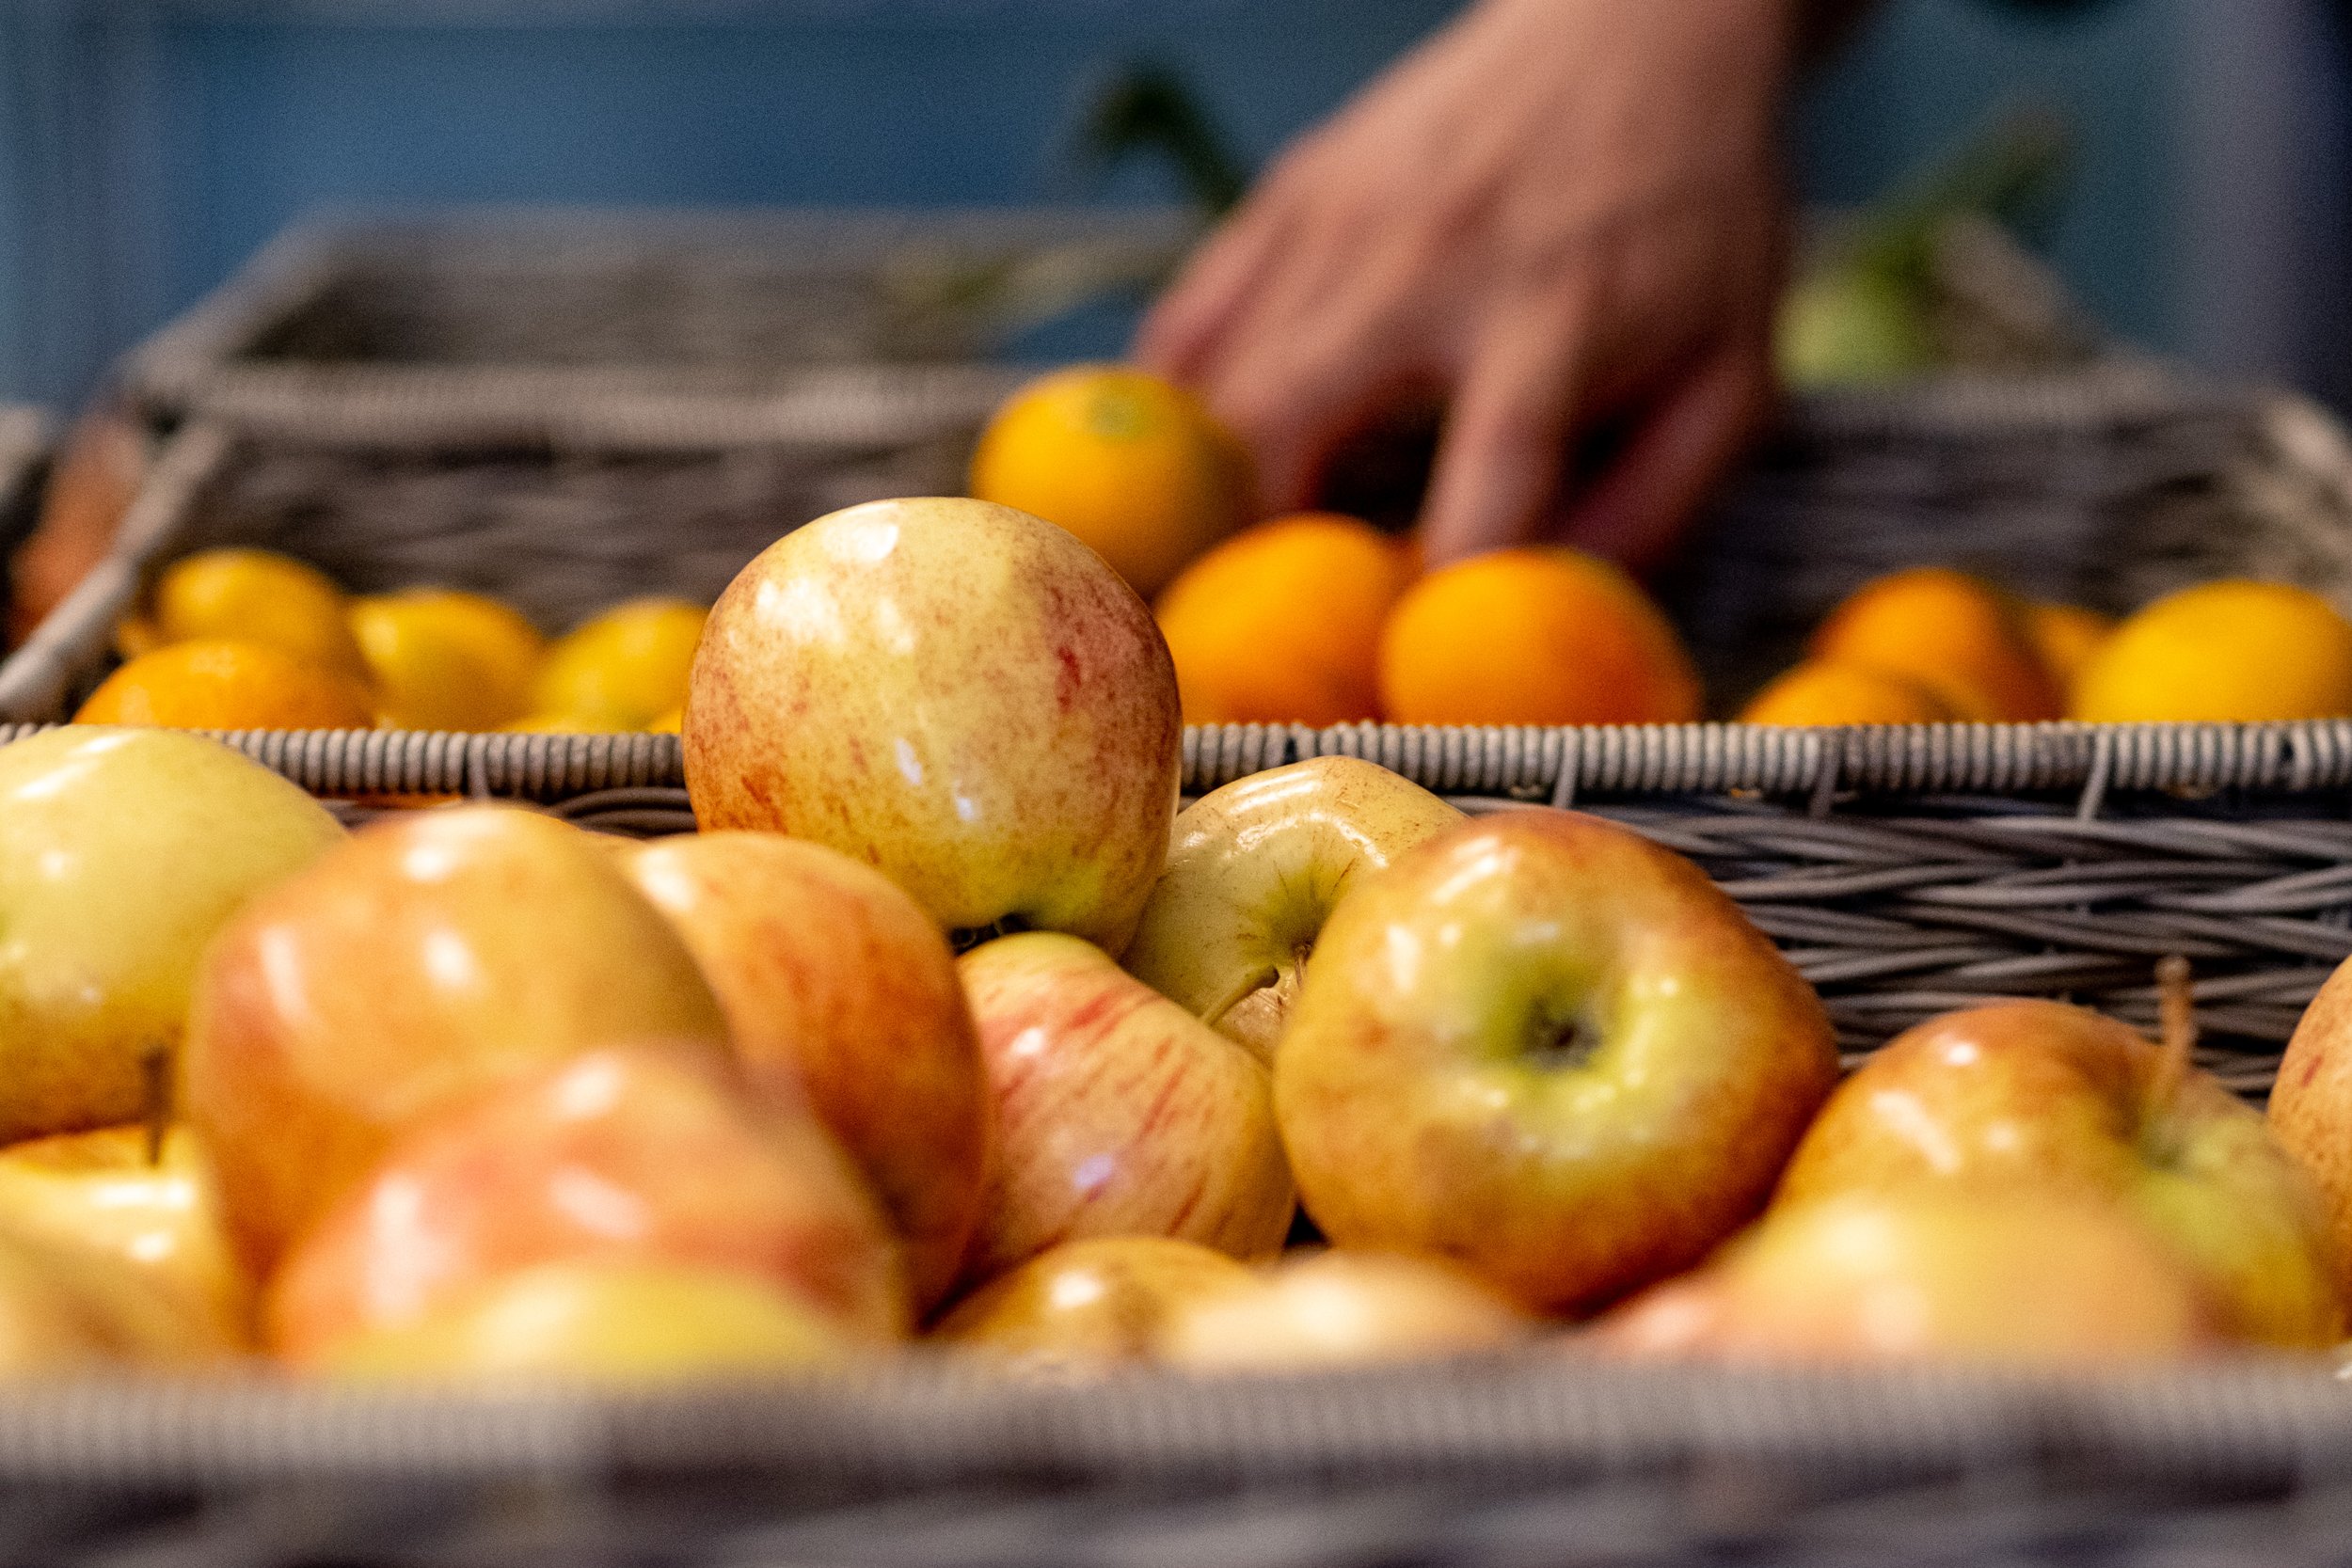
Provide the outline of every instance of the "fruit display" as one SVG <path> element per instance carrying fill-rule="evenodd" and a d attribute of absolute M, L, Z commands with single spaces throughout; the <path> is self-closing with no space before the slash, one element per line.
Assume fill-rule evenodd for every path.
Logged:
<path fill-rule="evenodd" d="M 1794 964 L 1696 864 L 1617 820 L 1521 801 L 1449 801 L 1362 759 L 1316 756 L 1179 800 L 1180 674 L 1143 601 L 1109 563 L 1056 525 L 989 500 L 940 498 L 862 504 L 784 536 L 703 616 L 624 606 L 568 663 L 513 619 L 421 593 L 350 622 L 379 695 L 443 632 L 505 673 L 499 699 L 641 718 L 665 692 L 612 672 L 687 664 L 680 737 L 699 832 L 639 842 L 514 803 L 424 802 L 347 832 L 314 800 L 215 740 L 156 729 L 65 726 L 0 750 L 0 886 L 13 916 L 0 959 L 13 1070 L 0 1086 L 0 1369 L 254 1367 L 353 1382 L 559 1379 L 629 1386 L 836 1369 L 921 1354 L 1009 1379 L 1162 1372 L 1203 1379 L 1502 1354 L 1801 1362 L 1961 1359 L 2069 1367 L 2257 1350 L 2320 1356 L 2344 1338 L 2352 1246 L 2346 984 L 2334 982 L 2304 1021 L 2266 1118 L 2195 1066 L 2185 966 L 2165 961 L 2161 1040 L 2079 1007 L 2023 998 L 1942 1015 L 1842 1068 L 1826 1009 Z M 2062 702 L 2061 653 L 2090 676 L 2129 635 L 1936 570 L 1875 583 L 1822 629 L 1814 659 L 1946 715 Z M 1530 621 L 1626 654 L 1613 684 L 1697 701 L 1663 626 L 1613 573 L 1534 551 L 1403 590 L 1384 638 L 1433 586 L 1470 582 L 1444 620 Z"/>
<path fill-rule="evenodd" d="M 515 608 L 482 594 L 429 585 L 354 597 L 312 566 L 270 550 L 217 546 L 189 554 L 164 570 L 141 603 L 116 626 L 115 645 L 122 660 L 73 716 L 79 722 L 209 729 L 395 728 L 469 732 L 578 733 L 675 729 L 706 610 L 669 597 L 639 599 L 614 607 L 552 641 Z"/>

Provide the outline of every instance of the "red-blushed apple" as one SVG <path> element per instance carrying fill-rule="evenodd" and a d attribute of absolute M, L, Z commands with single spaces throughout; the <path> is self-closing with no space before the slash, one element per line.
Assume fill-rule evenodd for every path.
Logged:
<path fill-rule="evenodd" d="M 1848 1191 L 1885 1194 L 1919 1187 L 2066 1195 L 2123 1201 L 2189 1266 L 2234 1337 L 2282 1348 L 2323 1349 L 2344 1338 L 2344 1316 L 2330 1266 L 2318 1193 L 2252 1109 L 2187 1061 L 2185 1037 L 2169 1053 L 2117 1021 L 2051 1001 L 2012 1001 L 1958 1011 L 1915 1027 L 1883 1048 L 1841 1085 L 1813 1123 L 1786 1171 L 1776 1204 L 1804 1203 Z"/>
<path fill-rule="evenodd" d="M 1427 842 L 1354 889 L 1325 926 L 1273 1067 L 1280 1128 L 1308 1212 L 1340 1247 L 1450 1257 L 1540 1312 L 1594 1307 L 1694 1261 L 1756 1212 L 1838 1071 L 1830 1024 L 1810 986 L 1695 865 L 1617 825 L 1573 812 L 1527 808 L 1466 822 Z"/>
<path fill-rule="evenodd" d="M 77 727 L 38 734 L 0 749 L 0 1142 L 134 1121 L 146 1107 L 149 1054 L 177 1050 L 203 946 L 249 896 L 314 860 L 345 835 L 324 806 L 279 775 L 211 739 L 183 732 Z"/>
<path fill-rule="evenodd" d="M 992 1101 L 993 1149 L 982 1214 L 964 1270 L 968 1280 L 989 1280 L 1063 1241 L 1116 1235 L 1172 1235 L 1248 1259 L 1278 1249 L 1292 1221 L 1295 1198 L 1275 1123 L 1266 1071 L 1248 1052 L 1119 969 L 1102 951 L 1072 936 L 1031 932 L 988 942 L 958 961 L 978 1029 Z"/>
<path fill-rule="evenodd" d="M 785 536 L 744 569 L 713 609 L 694 663 L 683 731 L 686 779 L 697 820 L 704 829 L 767 829 L 818 841 L 881 868 L 951 930 L 1030 928 L 1068 931 L 1117 952 L 1126 944 L 1166 854 L 1179 784 L 1182 719 L 1172 662 L 1148 609 L 1102 559 L 1066 531 L 1012 509 L 967 499 L 880 500 L 832 515 Z"/>
<path fill-rule="evenodd" d="M 1918 1186 L 1900 1193 L 1856 1193 L 1773 1211 L 1698 1272 L 1659 1285 L 1565 1343 L 1629 1356 L 1800 1362 L 1958 1359 L 2070 1367 L 2181 1357 L 2217 1344 L 2209 1305 L 2183 1265 L 2144 1224 L 2120 1205 L 2063 1193 L 1984 1192 Z"/>
<path fill-rule="evenodd" d="M 702 1053 L 642 1046 L 602 1049 L 515 1080 L 420 1123 L 390 1148 L 370 1177 L 295 1244 L 268 1288 L 263 1315 L 269 1348 L 293 1363 L 317 1363 L 355 1334 L 410 1326 L 488 1278 L 548 1261 L 668 1262 L 740 1273 L 793 1293 L 847 1333 L 883 1342 L 904 1334 L 909 1315 L 894 1241 L 843 1155 L 806 1109 L 783 1114 L 745 1091 L 726 1065 Z"/>
<path fill-rule="evenodd" d="M 727 1032 L 717 1002 L 676 933 L 586 833 L 548 816 L 511 808 L 469 807 L 417 813 L 367 829 L 252 902 L 215 941 L 196 988 L 178 1100 L 212 1151 L 232 1232 L 248 1264 L 264 1275 L 292 1238 L 358 1182 L 404 1127 L 487 1085 L 602 1045 L 645 1039 L 700 1040 L 723 1056 Z"/>
<path fill-rule="evenodd" d="M 772 1083 L 795 1101 L 803 1095 L 861 1168 L 905 1241 L 910 1282 L 919 1308 L 933 1307 L 953 1283 L 979 1212 L 988 1120 L 984 1077 L 975 1030 L 946 938 L 925 911 L 880 873 L 824 847 L 771 833 L 721 832 L 668 839 L 622 850 L 622 864 L 635 884 L 676 927 L 727 1013 L 737 1054 L 754 1084 Z"/>
<path fill-rule="evenodd" d="M 1162 1361 L 1201 1371 L 1283 1371 L 1330 1366 L 1431 1358 L 1499 1350 L 1532 1338 L 1538 1324 L 1513 1303 L 1455 1265 L 1426 1258 L 1333 1250 L 1293 1255 L 1266 1272 L 1250 1290 L 1201 1297 L 1173 1314 L 1159 1332 L 1156 1349 Z"/>
<path fill-rule="evenodd" d="M 246 1345 L 252 1338 L 253 1282 L 233 1254 L 209 1159 L 192 1130 L 174 1126 L 159 1137 L 148 1127 L 119 1127 L 26 1141 L 0 1150 L 0 1230 L 71 1251 L 93 1251 L 121 1262 L 212 1323 L 212 1335 L 223 1345 Z"/>
<path fill-rule="evenodd" d="M 484 1280 L 414 1322 L 372 1330 L 337 1344 L 316 1370 L 342 1381 L 480 1384 L 537 1381 L 637 1386 L 707 1382 L 835 1367 L 855 1360 L 870 1349 L 800 1299 L 744 1274 L 660 1263 L 576 1260 L 543 1264 Z"/>
<path fill-rule="evenodd" d="M 1164 1326 L 1171 1315 L 1208 1296 L 1258 1288 L 1258 1275 L 1229 1255 L 1191 1242 L 1164 1237 L 1115 1236 L 1060 1243 L 979 1289 L 956 1306 L 932 1333 L 936 1341 L 1015 1362 L 1025 1370 L 1080 1371 L 1152 1360 Z"/>
<path fill-rule="evenodd" d="M 2352 1302 L 2352 959 L 2337 968 L 2302 1016 L 2285 1052 L 2268 1101 L 2267 1121 L 2278 1141 L 2311 1176 L 2321 1196 L 2329 1260 L 2341 1295 Z"/>
<path fill-rule="evenodd" d="M 1359 759 L 1330 755 L 1279 768 L 1228 784 L 1184 811 L 1176 821 L 1169 856 L 1122 963 L 1134 974 L 1269 1062 L 1315 942 L 1334 907 L 1352 887 L 1410 848 L 1462 820 L 1462 813 L 1392 771 Z"/>

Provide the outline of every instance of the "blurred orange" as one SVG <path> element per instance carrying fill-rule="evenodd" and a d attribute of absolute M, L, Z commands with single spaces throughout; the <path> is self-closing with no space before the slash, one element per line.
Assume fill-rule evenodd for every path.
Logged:
<path fill-rule="evenodd" d="M 199 639 L 222 639 L 272 646 L 305 663 L 366 680 L 369 667 L 346 621 L 346 597 L 329 578 L 303 562 L 269 550 L 232 547 L 203 550 L 175 562 L 156 580 L 151 616 L 155 633 L 165 644 Z"/>
<path fill-rule="evenodd" d="M 459 731 L 486 730 L 521 716 L 529 706 L 532 682 L 546 655 L 546 640 L 525 617 L 498 600 L 461 591 L 428 588 L 358 598 L 350 604 L 348 620 L 373 674 L 380 708 L 387 723 L 405 728 Z"/>
<path fill-rule="evenodd" d="M 1176 665 L 1187 722 L 1288 722 L 1320 726 L 1373 719 L 1378 711 L 1378 651 L 1384 620 L 1409 582 L 1410 563 L 1402 544 L 1357 519 L 1335 514 L 1301 514 L 1258 525 L 1216 546 L 1184 571 L 1160 597 L 1155 612 Z"/>
<path fill-rule="evenodd" d="M 2076 605 L 2033 601 L 2026 605 L 2025 626 L 2030 641 L 2064 696 L 2071 693 L 2084 667 L 2114 630 L 2116 624 L 2110 617 Z"/>
<path fill-rule="evenodd" d="M 1950 708 L 1921 684 L 1905 676 L 1865 667 L 1815 659 L 1803 662 L 1775 679 L 1753 699 L 1740 717 L 1745 723 L 1787 726 L 1929 723 L 1949 721 L 1954 716 Z"/>
<path fill-rule="evenodd" d="M 2063 707 L 2059 690 L 2028 638 L 2023 604 L 1986 581 L 1955 570 L 1929 566 L 1894 573 L 1864 585 L 1840 605 L 1814 636 L 1810 650 L 1815 658 L 1864 666 L 1908 677 L 1931 689 L 1960 720 L 1974 721 L 2033 721 L 2058 719 Z"/>
<path fill-rule="evenodd" d="M 1098 551 L 1145 598 L 1154 595 L 1190 561 L 1245 523 L 1250 485 L 1248 454 L 1192 393 L 1148 373 L 1115 365 L 1080 365 L 1049 374 L 1020 390 L 998 411 L 981 436 L 970 471 L 973 496 L 1016 508 L 1059 525 Z"/>
<path fill-rule="evenodd" d="M 2227 578 L 2174 593 L 2136 612 L 2098 649 L 2075 685 L 2071 717 L 2089 722 L 2200 721 L 2275 721 L 2352 716 L 2352 626 L 2328 601 L 2300 587 Z"/>
<path fill-rule="evenodd" d="M 1419 580 L 1397 604 L 1382 638 L 1380 658 L 1382 706 L 1392 722 L 1440 724 L 1551 724 L 1689 721 L 1699 717 L 1702 696 L 1698 676 L 1675 629 L 1637 583 L 1611 563 L 1565 547 L 1521 547 L 1498 551 L 1445 567 Z"/>
<path fill-rule="evenodd" d="M 75 722 L 216 729 L 342 729 L 372 727 L 373 708 L 368 692 L 348 675 L 305 663 L 272 646 L 222 639 L 203 639 L 176 642 L 131 660 L 111 674 L 75 714 Z"/>

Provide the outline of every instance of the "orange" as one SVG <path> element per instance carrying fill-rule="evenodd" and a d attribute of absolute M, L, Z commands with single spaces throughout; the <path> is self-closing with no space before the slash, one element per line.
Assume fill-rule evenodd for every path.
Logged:
<path fill-rule="evenodd" d="M 2352 715 L 2352 626 L 2326 600 L 2304 589 L 2233 578 L 2186 589 L 2158 600 L 2127 619 L 2090 659 L 2075 689 L 2072 717 L 2092 722 L 2184 721 L 2286 721 Z"/>
<path fill-rule="evenodd" d="M 1239 444 L 1191 392 L 1145 372 L 1113 365 L 1081 365 L 1049 374 L 1020 390 L 999 409 L 980 437 L 969 476 L 972 495 L 1032 514 L 1065 528 L 1098 552 L 1147 599 L 1159 592 L 1187 562 L 1245 523 L 1250 485 L 1248 457 Z"/>
<path fill-rule="evenodd" d="M 1930 689 L 1961 720 L 1972 721 L 2032 721 L 2057 719 L 2063 706 L 2058 689 L 2028 639 L 2023 605 L 1987 581 L 1949 568 L 1927 567 L 1894 573 L 1865 584 L 1836 610 L 1811 641 L 1812 657 L 1901 674 Z"/>
<path fill-rule="evenodd" d="M 1218 546 L 1184 570 L 1161 596 L 1155 612 L 1174 659 L 1188 723 L 1291 722 L 1320 726 L 1373 719 L 1378 712 L 1378 649 L 1384 620 L 1409 582 L 1410 565 L 1401 543 L 1353 518 L 1332 514 L 1303 514 L 1258 525 Z"/>
<path fill-rule="evenodd" d="M 585 731 L 638 731 L 685 701 L 690 670 L 707 612 L 700 607 L 675 599 L 649 598 L 626 603 L 579 626 L 553 644 L 532 683 L 531 711 L 535 717 L 571 721 L 571 728 Z"/>
<path fill-rule="evenodd" d="M 405 728 L 464 731 L 488 730 L 520 716 L 528 707 L 532 684 L 546 655 L 546 640 L 532 624 L 510 607 L 483 595 L 453 590 L 419 589 L 353 600 L 348 621 L 368 663 L 386 723 Z"/>
<path fill-rule="evenodd" d="M 110 674 L 75 715 L 75 722 L 216 729 L 342 729 L 372 727 L 373 710 L 369 693 L 345 674 L 305 663 L 272 646 L 222 639 L 202 639 L 173 643 L 132 660 Z"/>
<path fill-rule="evenodd" d="M 309 565 L 274 552 L 249 548 L 215 548 L 188 556 L 167 569 L 155 584 L 151 610 L 153 635 L 166 644 L 198 639 L 225 639 L 274 647 L 306 663 L 365 680 L 369 669 L 345 619 L 345 596 L 331 579 Z M 137 645 L 126 639 L 126 652 Z"/>
<path fill-rule="evenodd" d="M 1688 721 L 1699 716 L 1702 690 L 1695 670 L 1672 626 L 1639 586 L 1613 564 L 1559 546 L 1500 550 L 1446 567 L 1422 579 L 1398 602 L 1381 640 L 1380 676 L 1384 711 L 1396 722 L 1447 724 L 1551 724 Z"/>
<path fill-rule="evenodd" d="M 2028 638 L 2062 693 L 2070 693 L 2092 656 L 2116 628 L 2113 620 L 2092 610 L 2069 604 L 2036 602 L 2026 604 L 2025 626 Z"/>
<path fill-rule="evenodd" d="M 1865 667 L 1818 660 L 1805 660 L 1772 682 L 1753 699 L 1740 718 L 1745 723 L 1791 726 L 1929 723 L 1951 721 L 1952 711 L 1928 689 L 1908 677 Z"/>

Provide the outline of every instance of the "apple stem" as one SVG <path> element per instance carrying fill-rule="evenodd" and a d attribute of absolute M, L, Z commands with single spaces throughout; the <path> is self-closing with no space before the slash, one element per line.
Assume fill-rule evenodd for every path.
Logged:
<path fill-rule="evenodd" d="M 1225 994 L 1220 996 L 1201 1015 L 1202 1021 L 1214 1029 L 1241 1002 L 1271 983 L 1279 981 L 1279 971 L 1269 966 L 1247 975 Z"/>
<path fill-rule="evenodd" d="M 146 1156 L 151 1168 L 161 1164 L 171 1114 L 170 1052 L 167 1046 L 150 1045 L 142 1053 L 140 1060 L 143 1087 L 143 1120 L 146 1136 Z"/>
<path fill-rule="evenodd" d="M 2159 1056 L 2151 1084 L 2148 1103 L 2153 1111 L 2169 1106 L 2191 1068 L 2198 1032 L 2194 1010 L 2194 990 L 2190 964 L 2185 957 L 2172 955 L 2160 959 L 2156 967 L 2160 1017 Z"/>

